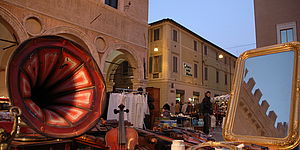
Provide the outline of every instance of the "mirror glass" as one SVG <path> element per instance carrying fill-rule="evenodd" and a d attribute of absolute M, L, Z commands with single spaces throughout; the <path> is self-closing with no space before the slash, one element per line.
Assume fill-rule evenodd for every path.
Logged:
<path fill-rule="evenodd" d="M 288 135 L 288 131 L 290 115 L 290 108 L 292 96 L 292 90 L 294 62 L 294 51 L 288 51 L 284 52 L 266 55 L 249 58 L 245 60 L 243 79 L 241 85 L 240 92 L 238 98 L 238 104 L 233 125 L 233 133 L 239 135 L 263 136 L 268 137 L 283 138 Z"/>

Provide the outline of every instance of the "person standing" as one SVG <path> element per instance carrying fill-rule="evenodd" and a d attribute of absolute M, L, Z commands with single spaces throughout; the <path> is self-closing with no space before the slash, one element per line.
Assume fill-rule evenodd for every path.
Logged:
<path fill-rule="evenodd" d="M 181 112 L 184 114 L 186 114 L 187 106 L 188 106 L 187 102 L 184 102 L 183 107 L 182 105 Z"/>
<path fill-rule="evenodd" d="M 191 114 L 192 112 L 193 107 L 191 103 L 192 102 L 188 102 L 188 104 L 186 110 L 186 114 Z"/>
<path fill-rule="evenodd" d="M 175 106 L 173 102 L 172 102 L 170 107 L 170 111 L 172 115 L 175 115 Z"/>
<path fill-rule="evenodd" d="M 170 118 L 171 117 L 170 110 L 170 105 L 166 103 L 163 107 L 162 112 L 162 117 L 165 118 Z"/>
<path fill-rule="evenodd" d="M 175 114 L 179 114 L 180 112 L 180 104 L 178 100 L 176 100 L 175 109 Z"/>
<path fill-rule="evenodd" d="M 212 132 L 215 131 L 216 125 L 216 119 L 215 114 L 211 115 L 210 114 L 211 126 L 210 127 Z"/>
<path fill-rule="evenodd" d="M 203 113 L 204 117 L 204 127 L 203 132 L 208 135 L 209 134 L 210 126 L 210 115 L 212 115 L 213 114 L 212 109 L 211 97 L 209 96 L 211 96 L 211 92 L 209 91 L 208 90 L 205 94 L 205 96 L 202 101 L 201 104 L 200 108 L 202 113 Z"/>

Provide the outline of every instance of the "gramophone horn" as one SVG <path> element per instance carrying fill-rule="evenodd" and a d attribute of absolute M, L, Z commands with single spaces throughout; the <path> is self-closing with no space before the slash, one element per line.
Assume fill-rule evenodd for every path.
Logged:
<path fill-rule="evenodd" d="M 90 53 L 77 44 L 71 41 L 58 36 L 42 36 L 27 40 L 20 45 L 11 56 L 7 71 L 7 83 L 10 99 L 12 104 L 19 107 L 23 111 L 22 120 L 39 133 L 48 137 L 63 138 L 78 136 L 84 133 L 95 125 L 103 112 L 105 104 L 105 84 L 101 73 L 95 61 Z"/>

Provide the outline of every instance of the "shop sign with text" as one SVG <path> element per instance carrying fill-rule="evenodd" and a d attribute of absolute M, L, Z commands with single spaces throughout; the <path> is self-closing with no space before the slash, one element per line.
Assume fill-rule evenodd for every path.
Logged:
<path fill-rule="evenodd" d="M 183 64 L 184 70 L 184 75 L 188 76 L 192 76 L 193 75 L 192 72 L 192 68 L 190 64 L 184 62 Z"/>

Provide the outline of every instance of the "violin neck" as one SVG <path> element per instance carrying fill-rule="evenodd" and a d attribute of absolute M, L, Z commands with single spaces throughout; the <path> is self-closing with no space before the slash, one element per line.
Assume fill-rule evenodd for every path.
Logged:
<path fill-rule="evenodd" d="M 126 134 L 124 122 L 124 112 L 122 109 L 119 114 L 119 122 L 118 135 L 119 133 L 118 138 L 118 143 L 121 145 L 125 145 L 126 143 Z"/>

